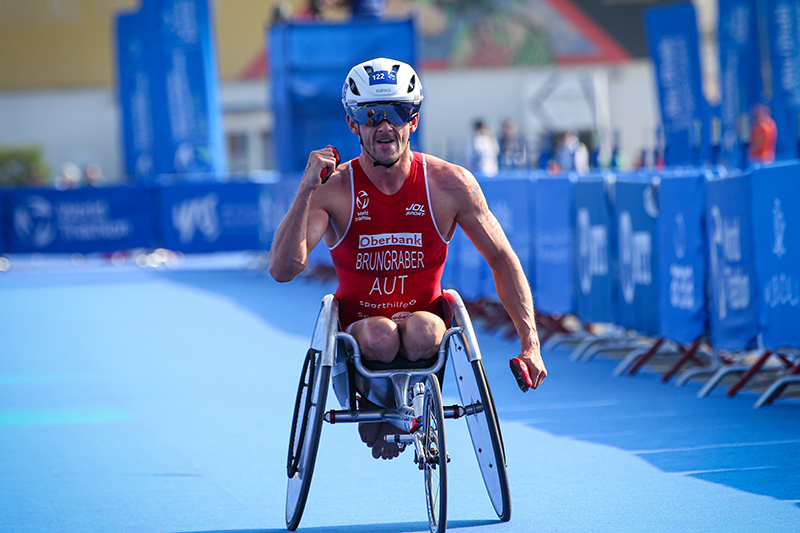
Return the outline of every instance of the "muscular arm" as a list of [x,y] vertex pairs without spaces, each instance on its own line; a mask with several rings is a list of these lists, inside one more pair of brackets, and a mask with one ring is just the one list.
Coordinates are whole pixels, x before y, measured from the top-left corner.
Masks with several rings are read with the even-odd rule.
[[502,228],[488,207],[480,187],[472,175],[461,169],[460,184],[454,191],[454,195],[458,200],[459,210],[456,216],[456,221],[461,227],[491,267],[497,293],[514,324],[521,343],[520,359],[527,365],[534,387],[538,387],[547,374],[541,355],[531,290],[519,260],[508,241]]
[[335,166],[335,159],[332,151],[326,148],[311,153],[295,199],[276,232],[269,255],[269,272],[276,281],[287,282],[293,279],[306,268],[310,251],[317,245],[324,235],[329,225],[329,215],[318,198],[314,198],[322,183],[320,172],[327,167],[331,173]]

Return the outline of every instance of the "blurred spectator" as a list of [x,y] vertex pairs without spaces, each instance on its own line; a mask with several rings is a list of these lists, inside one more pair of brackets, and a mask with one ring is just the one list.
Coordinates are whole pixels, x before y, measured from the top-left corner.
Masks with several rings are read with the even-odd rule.
[[55,187],[60,190],[74,189],[80,186],[81,176],[81,172],[78,166],[74,163],[68,162],[63,165],[61,172],[55,179]]
[[582,142],[574,132],[566,132],[559,145],[556,149],[555,160],[562,172],[567,172],[574,171],[581,174],[587,173],[589,169],[589,152],[587,146]]
[[468,159],[471,170],[489,177],[493,177],[497,175],[499,170],[498,159],[500,151],[499,145],[497,140],[486,123],[482,120],[476,120],[474,124],[473,136],[468,147]]
[[88,187],[96,187],[103,186],[105,179],[103,175],[102,169],[99,164],[91,163],[84,168],[84,185]]
[[500,167],[504,169],[525,168],[527,165],[527,153],[525,141],[523,137],[519,135],[516,123],[510,119],[506,119],[503,123],[501,133],[499,139],[499,147],[500,151],[499,160]]
[[777,129],[769,108],[765,105],[761,104],[756,104],[752,110],[753,119],[750,131],[750,142],[748,150],[748,156],[751,163],[772,163],[775,159],[775,150],[777,135]]

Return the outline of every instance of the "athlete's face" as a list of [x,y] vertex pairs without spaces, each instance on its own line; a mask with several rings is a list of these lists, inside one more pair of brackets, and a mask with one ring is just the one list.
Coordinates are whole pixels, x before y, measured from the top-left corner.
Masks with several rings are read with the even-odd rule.
[[410,135],[417,129],[418,117],[413,118],[411,122],[397,126],[391,124],[385,120],[376,126],[358,125],[347,116],[348,123],[352,132],[358,136],[365,152],[378,164],[384,166],[391,166],[396,163],[408,148]]

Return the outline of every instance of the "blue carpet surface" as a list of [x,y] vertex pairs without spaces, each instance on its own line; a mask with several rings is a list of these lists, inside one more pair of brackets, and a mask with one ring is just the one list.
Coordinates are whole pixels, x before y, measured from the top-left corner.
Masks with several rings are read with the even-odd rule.
[[[331,284],[301,281],[280,285],[259,272],[243,269],[142,270],[134,267],[64,267],[10,271],[0,276],[0,481],[0,532],[284,532],[285,460],[291,409],[302,359],[322,294],[334,290]],[[448,451],[451,455],[449,529],[455,531],[539,532],[800,531],[800,471],[797,457],[800,450],[800,404],[786,399],[760,410],[751,409],[755,398],[746,392],[730,399],[721,390],[704,399],[696,399],[696,383],[680,388],[662,385],[656,375],[644,372],[632,378],[613,378],[614,361],[598,358],[587,363],[569,363],[565,351],[545,354],[550,375],[539,391],[520,394],[506,365],[516,344],[485,331],[478,337],[502,423],[512,491],[512,521],[499,524],[486,496],[463,422],[447,422]],[[408,452],[391,461],[374,461],[351,425],[324,426],[314,481],[300,530],[319,533],[340,532],[401,533],[427,530],[422,479]],[[443,393],[454,402],[456,394],[448,372]]]

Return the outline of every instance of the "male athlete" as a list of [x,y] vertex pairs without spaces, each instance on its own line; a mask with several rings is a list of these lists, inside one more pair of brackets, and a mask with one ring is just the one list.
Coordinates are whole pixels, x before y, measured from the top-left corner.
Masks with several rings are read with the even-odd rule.
[[[468,170],[432,156],[410,151],[409,138],[419,125],[419,111],[423,97],[420,80],[409,64],[379,57],[353,67],[345,80],[342,100],[351,132],[360,139],[361,156],[339,166],[337,150],[329,146],[311,153],[295,199],[277,231],[270,252],[269,273],[279,282],[289,282],[307,267],[309,252],[322,240],[329,246],[338,279],[337,291],[341,326],[357,338],[363,358],[390,364],[397,356],[413,362],[435,355],[445,331],[441,282],[448,246],[458,224],[491,266],[498,296],[513,321],[521,343],[521,353],[511,363],[522,389],[537,388],[547,374],[540,352],[531,292],[519,260],[495,217],[490,211],[477,181]],[[390,423],[360,424],[360,434],[375,458],[391,459],[400,453],[396,444],[385,442],[382,436],[398,432]]]

